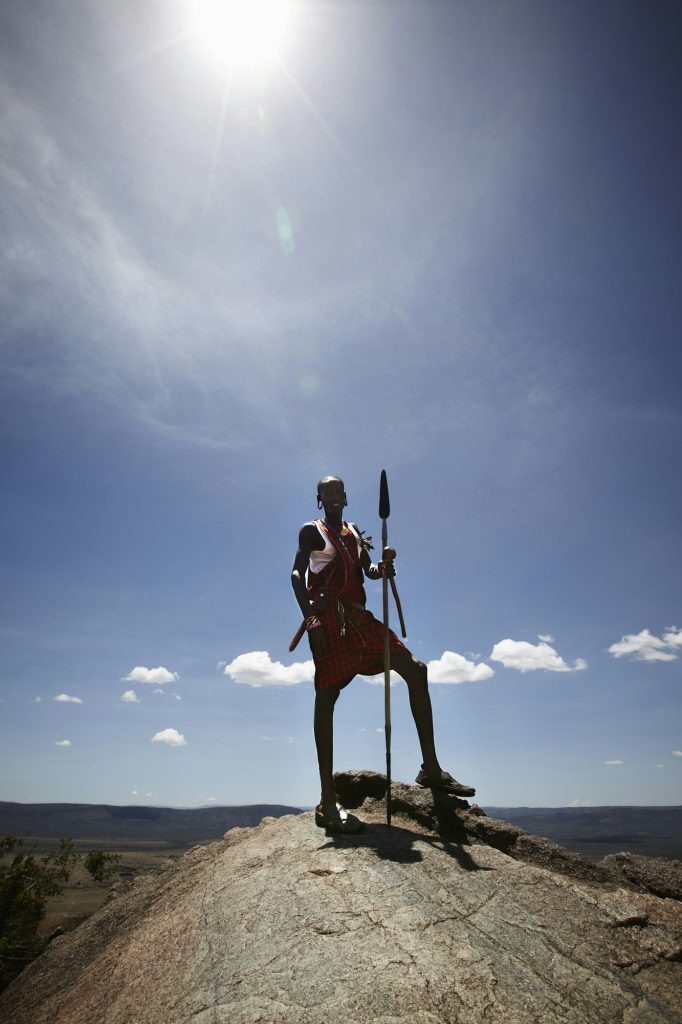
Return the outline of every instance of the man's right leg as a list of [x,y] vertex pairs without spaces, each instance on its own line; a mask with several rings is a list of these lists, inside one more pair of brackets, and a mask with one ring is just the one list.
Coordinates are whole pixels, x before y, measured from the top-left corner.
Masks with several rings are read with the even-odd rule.
[[331,817],[338,816],[333,781],[333,719],[334,707],[340,692],[339,688],[329,688],[316,691],[314,717],[314,731],[321,785],[321,804],[324,817]]
[[474,788],[458,782],[441,769],[435,751],[432,707],[428,689],[427,670],[425,665],[413,657],[408,650],[392,651],[391,658],[391,665],[406,682],[408,686],[410,706],[417,730],[422,752],[423,762],[422,769],[415,780],[421,785],[428,785],[443,789],[456,795],[467,796],[475,795]]

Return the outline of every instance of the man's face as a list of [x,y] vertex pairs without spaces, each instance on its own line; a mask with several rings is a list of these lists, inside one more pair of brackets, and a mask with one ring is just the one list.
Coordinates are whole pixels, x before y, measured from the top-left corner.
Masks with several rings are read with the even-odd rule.
[[346,502],[346,496],[343,481],[339,480],[330,481],[320,486],[319,491],[320,497],[324,506],[325,512],[329,514],[340,513],[344,507]]

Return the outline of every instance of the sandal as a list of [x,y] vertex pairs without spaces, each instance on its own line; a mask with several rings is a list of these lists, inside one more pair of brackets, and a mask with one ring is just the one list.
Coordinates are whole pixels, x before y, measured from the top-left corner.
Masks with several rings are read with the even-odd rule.
[[423,764],[415,780],[416,784],[424,788],[429,788],[441,791],[453,795],[461,797],[470,797],[474,796],[476,791],[474,787],[468,786],[459,782],[446,772],[442,770],[440,780],[433,780],[427,773]]
[[325,816],[320,803],[315,809],[315,824],[329,832],[340,834],[356,834],[364,830],[364,823],[354,815],[348,813],[338,801],[336,805],[337,814],[334,816]]

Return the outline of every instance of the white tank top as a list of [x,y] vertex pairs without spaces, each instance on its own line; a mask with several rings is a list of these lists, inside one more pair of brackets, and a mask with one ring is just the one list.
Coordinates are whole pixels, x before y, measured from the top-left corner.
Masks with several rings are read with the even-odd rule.
[[[318,573],[333,560],[337,555],[336,549],[331,541],[327,532],[323,529],[319,520],[313,521],[325,543],[324,549],[311,551],[309,559],[309,571],[314,574]],[[361,550],[359,538],[357,532],[350,523],[345,523],[349,530],[356,540],[359,556]]]

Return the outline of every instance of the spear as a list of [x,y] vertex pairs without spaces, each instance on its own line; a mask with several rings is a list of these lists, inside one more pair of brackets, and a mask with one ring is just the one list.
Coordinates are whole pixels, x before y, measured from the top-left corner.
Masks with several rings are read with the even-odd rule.
[[[388,580],[385,573],[382,577],[383,603],[384,644],[385,718],[386,764],[387,786],[386,800],[387,826],[391,828],[391,718],[390,695],[390,648],[389,625]],[[380,483],[379,515],[382,520],[382,549],[386,549],[388,545],[387,528],[387,520],[390,514],[390,504],[386,471],[382,469]]]

